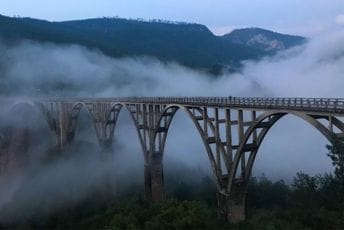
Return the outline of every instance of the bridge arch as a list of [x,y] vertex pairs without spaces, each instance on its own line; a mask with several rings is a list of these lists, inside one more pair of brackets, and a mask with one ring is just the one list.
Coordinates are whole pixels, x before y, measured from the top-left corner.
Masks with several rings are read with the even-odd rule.
[[[123,108],[129,113],[130,117],[130,119],[133,123],[135,127],[136,131],[139,141],[143,153],[146,153],[148,150],[145,144],[144,143],[143,137],[141,134],[138,121],[139,117],[134,115],[138,113],[132,109],[125,103],[118,102],[111,105],[110,109],[106,117],[105,126],[104,130],[105,134],[104,134],[108,140],[112,145],[112,141],[114,137],[114,135],[116,131],[116,127],[117,121],[121,111],[123,110]],[[147,161],[146,156],[146,154],[144,154],[144,158],[146,162]]]
[[[203,109],[199,107],[195,107],[189,108],[185,106],[178,104],[172,104],[165,107],[160,116],[156,124],[156,131],[154,134],[154,141],[156,142],[155,146],[158,146],[158,152],[163,155],[167,138],[168,132],[171,124],[176,113],[180,110],[187,114],[196,128],[201,138],[207,154],[207,156],[210,162],[211,169],[217,180],[217,186],[220,191],[223,187],[223,182],[222,178],[221,171],[219,171],[219,167],[216,163],[213,151],[207,140],[207,136],[204,129],[200,123],[200,119],[197,117],[196,113],[204,115]],[[215,132],[214,124],[209,122],[207,125],[210,128],[211,132]],[[160,142],[158,136],[161,130],[163,131],[162,137]],[[207,116],[203,116],[201,121],[208,119]],[[224,151],[222,144],[220,148]]]
[[70,135],[74,135],[73,131],[74,132],[76,127],[76,123],[80,112],[82,108],[85,108],[93,122],[93,126],[95,131],[97,135],[98,142],[101,148],[104,145],[111,145],[114,135],[117,122],[119,115],[123,108],[124,108],[129,112],[131,119],[135,126],[137,130],[139,138],[140,143],[144,151],[144,146],[142,143],[142,137],[140,136],[138,124],[133,112],[126,103],[115,103],[110,105],[109,109],[106,113],[102,114],[98,111],[92,109],[93,104],[88,105],[87,103],[80,102],[75,104],[72,109],[70,115],[70,122],[69,129]]
[[[283,117],[287,115],[292,115],[301,119],[305,121],[319,131],[325,138],[331,142],[334,134],[330,127],[327,127],[317,120],[317,116],[309,115],[303,112],[291,111],[282,112],[276,111],[270,111],[264,113],[260,115],[246,131],[244,135],[241,140],[233,162],[233,166],[231,169],[229,177],[234,181],[239,167],[241,158],[247,151],[244,150],[250,139],[254,139],[252,137],[256,132],[256,147],[250,154],[245,167],[244,171],[241,175],[246,182],[249,180],[257,153],[258,153],[259,148],[269,130]],[[343,123],[338,119],[334,117],[330,118],[326,116],[319,116],[319,118],[323,118],[328,120],[331,119],[334,126],[338,128],[339,130],[344,131],[343,127]],[[232,183],[228,183],[228,191],[232,191],[231,190]]]
[[88,116],[92,121],[92,125],[97,137],[98,137],[98,134],[97,129],[95,123],[95,118],[90,109],[85,103],[80,102],[73,105],[69,115],[69,118],[67,124],[68,124],[67,129],[67,138],[68,142],[70,142],[74,140],[78,122],[80,115],[81,110],[83,109],[87,112]]

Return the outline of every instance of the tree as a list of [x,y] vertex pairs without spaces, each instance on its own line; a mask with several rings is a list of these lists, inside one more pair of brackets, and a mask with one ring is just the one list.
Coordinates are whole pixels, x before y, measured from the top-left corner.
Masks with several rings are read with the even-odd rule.
[[329,151],[327,155],[331,158],[333,166],[335,167],[334,172],[334,177],[333,181],[334,187],[334,191],[336,195],[337,203],[337,209],[342,213],[343,223],[344,221],[344,195],[343,197],[344,191],[344,139],[342,138],[338,138],[337,136],[333,136],[331,144],[326,146]]
[[301,172],[298,172],[294,178],[292,185],[294,189],[292,194],[294,203],[299,209],[313,209],[317,206],[318,202],[318,198],[319,182],[317,178]]
[[337,180],[339,184],[341,191],[343,191],[344,193],[344,139],[333,136],[331,145],[326,146],[329,151],[327,155],[331,158],[333,166],[335,167],[334,173]]

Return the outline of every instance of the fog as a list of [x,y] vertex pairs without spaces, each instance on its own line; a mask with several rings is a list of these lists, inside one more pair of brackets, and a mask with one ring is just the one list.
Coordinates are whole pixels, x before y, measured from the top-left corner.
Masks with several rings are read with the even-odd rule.
[[[24,41],[15,46],[0,45],[0,91],[2,98],[11,97],[104,97],[131,96],[274,96],[297,97],[342,97],[344,62],[344,32],[336,32],[329,34],[323,34],[311,40],[306,44],[280,53],[273,57],[269,57],[259,61],[246,61],[240,73],[231,74],[225,73],[217,77],[181,66],[176,63],[163,63],[151,57],[140,57],[115,59],[107,56],[98,51],[75,45],[62,45]],[[116,192],[125,183],[128,187],[132,182],[143,186],[143,158],[135,128],[127,113],[122,110],[116,128],[112,166],[99,166],[95,133],[92,126],[92,122],[85,111],[81,112],[74,147],[69,148],[67,155],[45,165],[36,165],[35,160],[46,163],[44,153],[51,150],[44,137],[53,135],[42,119],[27,118],[25,113],[11,111],[11,113],[1,112],[1,121],[0,142],[6,137],[6,127],[10,124],[18,124],[17,120],[22,120],[24,128],[30,123],[37,130],[35,135],[31,132],[31,136],[38,137],[25,156],[30,162],[29,166],[20,166],[31,172],[31,178],[20,175],[2,178],[2,188],[0,198],[0,210],[8,209],[8,203],[15,197],[21,198],[9,210],[16,212],[16,207],[26,208],[31,207],[30,211],[35,212],[39,209],[47,213],[46,207],[63,207],[67,203],[77,202],[96,190],[103,182],[100,177],[110,174],[116,179]],[[326,153],[326,140],[318,131],[298,118],[287,116],[277,123],[271,130],[260,148],[254,169],[253,175],[258,176],[263,173],[273,179],[284,179],[289,180],[299,171],[314,174],[332,171],[332,167]],[[166,177],[170,174],[188,168],[192,169],[194,174],[187,174],[191,178],[198,179],[203,175],[210,175],[210,164],[200,137],[190,119],[180,111],[172,123],[165,150],[164,160]],[[31,205],[38,197],[47,202],[41,207]],[[17,186],[24,181],[25,185],[21,194]],[[21,115],[21,119],[12,117],[13,113]],[[50,194],[50,199],[46,198],[46,194]]]

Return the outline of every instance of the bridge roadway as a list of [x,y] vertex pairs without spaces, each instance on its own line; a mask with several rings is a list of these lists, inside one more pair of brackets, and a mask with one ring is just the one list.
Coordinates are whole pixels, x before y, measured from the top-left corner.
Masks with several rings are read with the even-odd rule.
[[274,97],[117,97],[113,98],[64,98],[44,99],[40,99],[40,101],[44,101],[67,102],[67,103],[74,102],[90,103],[105,102],[110,102],[152,104],[164,104],[162,105],[177,104],[187,106],[196,106],[217,107],[224,108],[222,107],[238,108],[261,109],[266,110],[270,109],[279,110],[290,110],[307,112],[332,113],[340,114],[344,113],[344,98],[296,98]]
[[55,132],[58,144],[63,152],[64,147],[73,141],[79,112],[83,107],[87,110],[92,118],[97,135],[98,141],[103,153],[111,152],[114,131],[119,113],[123,108],[128,111],[136,127],[144,158],[145,170],[145,195],[148,200],[157,201],[164,199],[163,154],[169,128],[177,111],[184,111],[192,121],[198,131],[203,142],[215,177],[218,190],[218,200],[219,212],[227,220],[233,222],[244,220],[246,216],[246,195],[248,182],[259,147],[271,127],[282,117],[289,114],[300,118],[311,125],[319,131],[331,142],[334,138],[343,138],[344,128],[344,99],[334,98],[270,98],[248,97],[121,97],[117,98],[69,98],[47,99],[34,99],[32,105],[37,106],[45,116],[50,128]]

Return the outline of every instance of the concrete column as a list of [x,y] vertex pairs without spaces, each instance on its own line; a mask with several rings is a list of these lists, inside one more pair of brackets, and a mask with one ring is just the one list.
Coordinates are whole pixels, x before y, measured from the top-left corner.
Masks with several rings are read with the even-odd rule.
[[156,153],[145,166],[145,197],[148,201],[159,202],[157,201],[162,201],[164,198],[164,182],[163,169],[162,158],[162,154],[158,153]]
[[221,193],[218,193],[218,203],[219,215],[225,219],[227,221],[231,223],[237,223],[245,220],[246,218],[246,187],[245,183],[240,183],[236,182],[232,184],[232,189],[229,195],[225,195]]

